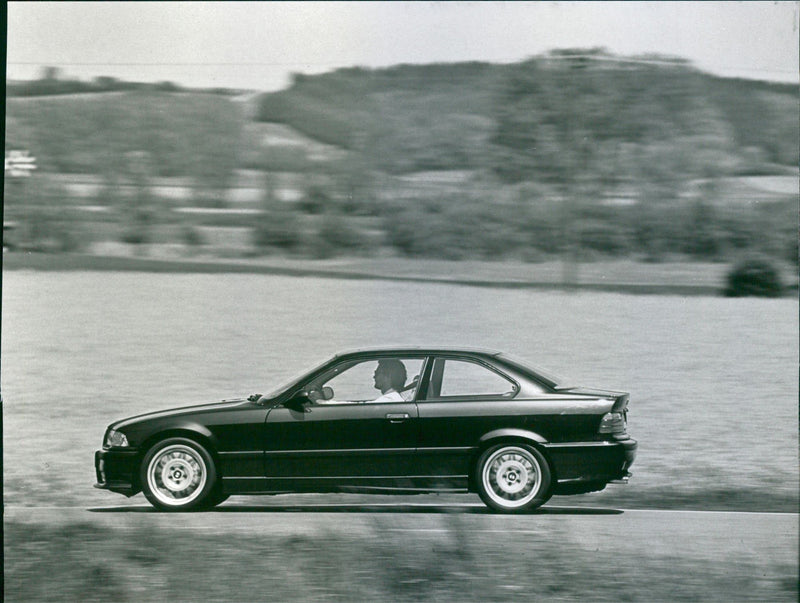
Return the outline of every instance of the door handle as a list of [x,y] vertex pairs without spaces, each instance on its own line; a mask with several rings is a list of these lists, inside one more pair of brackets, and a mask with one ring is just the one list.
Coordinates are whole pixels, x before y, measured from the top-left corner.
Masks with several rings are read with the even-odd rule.
[[390,422],[395,423],[400,423],[411,417],[408,413],[386,413],[386,417]]

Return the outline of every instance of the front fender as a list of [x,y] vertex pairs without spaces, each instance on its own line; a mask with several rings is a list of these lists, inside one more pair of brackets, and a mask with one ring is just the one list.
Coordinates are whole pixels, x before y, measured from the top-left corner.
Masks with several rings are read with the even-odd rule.
[[194,437],[204,444],[210,444],[213,449],[217,449],[218,445],[218,440],[215,434],[206,426],[198,422],[190,420],[174,420],[170,421],[160,421],[156,424],[150,425],[137,434],[138,446],[143,454],[156,441],[169,437]]

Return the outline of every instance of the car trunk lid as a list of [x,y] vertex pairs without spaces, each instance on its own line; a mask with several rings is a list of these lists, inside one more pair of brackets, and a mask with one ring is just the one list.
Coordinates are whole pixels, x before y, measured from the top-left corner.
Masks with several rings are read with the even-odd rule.
[[559,388],[557,393],[564,393],[605,398],[615,400],[611,412],[626,413],[630,395],[626,392],[617,391],[583,387],[569,387],[567,388]]

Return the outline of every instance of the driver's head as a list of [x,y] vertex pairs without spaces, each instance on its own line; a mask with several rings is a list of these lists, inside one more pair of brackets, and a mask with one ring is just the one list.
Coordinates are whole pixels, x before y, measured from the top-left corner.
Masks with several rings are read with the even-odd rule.
[[[375,373],[376,386],[383,391],[387,391],[391,388],[399,392],[404,387],[407,376],[406,368],[401,361],[394,359],[387,359],[378,361],[378,366]],[[386,385],[385,390],[381,385]]]

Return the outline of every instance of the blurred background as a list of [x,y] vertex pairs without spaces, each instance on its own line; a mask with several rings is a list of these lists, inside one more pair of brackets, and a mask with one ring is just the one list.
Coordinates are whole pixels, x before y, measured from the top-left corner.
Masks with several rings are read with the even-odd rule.
[[[599,46],[554,49],[504,62],[456,61],[365,67],[313,64],[303,73],[283,64],[284,83],[246,78],[247,57],[229,65],[239,78],[206,77],[207,86],[196,86],[198,65],[140,64],[140,81],[117,76],[122,64],[12,62],[18,45],[11,30],[6,103],[4,250],[163,258],[377,258],[511,261],[523,264],[563,262],[563,282],[578,282],[577,263],[621,260],[651,263],[680,262],[707,271],[701,263],[733,264],[758,258],[757,268],[793,282],[797,262],[798,150],[798,85],[779,73],[749,73],[756,78],[726,77],[701,70],[690,59],[650,52],[624,55]],[[224,88],[213,84],[233,80],[250,85]],[[12,6],[11,25],[27,16]],[[250,66],[254,76],[269,61]],[[215,9],[221,19],[234,12]],[[11,78],[25,72],[31,79]]]
[[5,216],[7,248],[29,251],[176,256],[258,257],[269,253],[317,259],[362,254],[421,258],[544,261],[569,252],[577,259],[624,258],[647,261],[731,261],[745,252],[758,252],[779,263],[797,261],[798,85],[715,77],[698,71],[685,61],[657,58],[631,60],[589,48],[551,53],[510,65],[476,63],[400,66],[383,69],[344,68],[322,75],[295,75],[287,89],[270,93],[225,89],[189,89],[168,81],[152,84],[121,81],[109,76],[80,81],[59,68],[45,68],[38,80],[7,83]]

